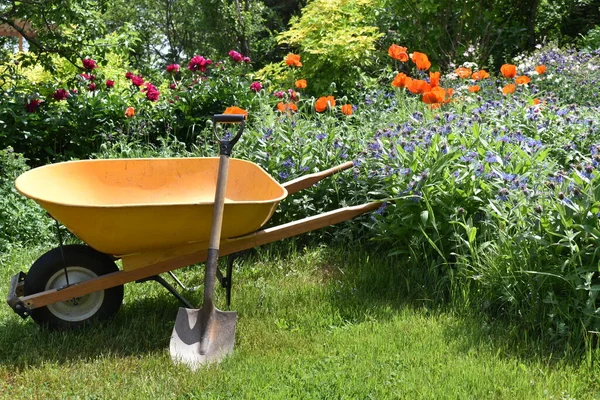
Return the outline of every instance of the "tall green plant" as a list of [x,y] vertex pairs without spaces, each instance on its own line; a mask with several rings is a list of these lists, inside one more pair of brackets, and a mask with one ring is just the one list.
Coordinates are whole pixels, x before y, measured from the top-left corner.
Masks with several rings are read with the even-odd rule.
[[301,17],[293,17],[290,22],[290,29],[278,35],[278,42],[299,50],[303,60],[302,77],[309,80],[309,92],[318,95],[331,94],[330,86],[333,81],[340,93],[354,92],[358,79],[363,71],[374,64],[376,53],[375,43],[383,35],[374,24],[375,20],[374,8],[377,2],[370,0],[313,0],[303,8]]

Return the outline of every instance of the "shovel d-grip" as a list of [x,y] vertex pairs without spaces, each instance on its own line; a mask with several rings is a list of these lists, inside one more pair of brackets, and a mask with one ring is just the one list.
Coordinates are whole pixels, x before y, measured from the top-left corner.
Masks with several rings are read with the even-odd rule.
[[[207,362],[217,362],[233,351],[237,318],[237,313],[219,311],[214,304],[214,288],[217,275],[217,266],[219,254],[225,197],[229,165],[229,157],[234,146],[240,138],[245,126],[245,116],[220,114],[213,117],[215,138],[219,141],[220,155],[212,220],[205,272],[203,305],[201,309],[180,308],[176,320],[171,338],[170,349],[171,356],[174,361],[183,363],[194,369]],[[217,135],[217,123],[239,123],[240,127],[234,139],[226,140]]]

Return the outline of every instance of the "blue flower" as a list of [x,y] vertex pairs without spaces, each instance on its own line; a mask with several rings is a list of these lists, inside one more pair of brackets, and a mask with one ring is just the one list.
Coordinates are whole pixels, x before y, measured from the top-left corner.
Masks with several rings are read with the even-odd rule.
[[485,161],[489,163],[499,163],[500,161],[499,157],[491,152],[489,150],[485,155]]
[[288,158],[281,164],[283,168],[288,168],[288,169],[293,167],[294,165],[293,161],[289,158]]
[[498,194],[497,198],[503,201],[504,201],[508,200],[509,190],[506,188],[501,188],[498,193]]
[[469,162],[477,158],[478,153],[477,153],[473,151],[470,151],[468,152],[459,159],[464,162]]
[[279,177],[282,179],[286,179],[290,176],[289,175],[287,172],[283,171],[279,173]]

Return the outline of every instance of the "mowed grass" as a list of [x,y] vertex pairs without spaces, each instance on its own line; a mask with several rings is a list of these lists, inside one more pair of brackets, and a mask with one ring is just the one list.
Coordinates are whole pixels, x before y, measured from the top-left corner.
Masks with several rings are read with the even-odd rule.
[[[126,285],[125,303],[115,320],[74,332],[48,332],[40,329],[30,320],[22,320],[6,305],[0,307],[0,398],[161,399],[243,398],[248,399],[328,398],[485,399],[585,399],[600,398],[599,377],[596,366],[582,361],[566,360],[533,348],[524,337],[522,342],[505,333],[511,329],[487,324],[480,318],[438,307],[430,308],[427,300],[407,282],[406,265],[355,250],[312,248],[281,253],[268,248],[243,258],[235,267],[232,309],[238,312],[235,353],[221,363],[194,372],[171,362],[168,350],[170,336],[179,304],[156,282]],[[3,258],[0,273],[0,292],[6,296],[10,275],[25,269],[46,249],[15,250]],[[203,270],[197,266],[181,270],[179,276],[188,286],[201,285]],[[183,293],[195,304],[201,303],[201,289]],[[217,289],[218,306],[225,310],[223,289]]]

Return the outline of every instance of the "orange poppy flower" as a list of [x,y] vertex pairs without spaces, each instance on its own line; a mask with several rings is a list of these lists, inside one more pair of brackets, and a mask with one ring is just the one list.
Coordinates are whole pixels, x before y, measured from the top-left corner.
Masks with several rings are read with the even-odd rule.
[[431,87],[435,87],[439,86],[440,74],[440,72],[431,72],[429,73],[430,83]]
[[428,104],[430,104],[441,103],[445,101],[446,91],[446,90],[438,86],[435,87],[430,90],[432,91],[425,92],[422,97],[422,101]]
[[353,108],[351,104],[346,104],[341,106],[341,110],[344,115],[352,115],[353,112]]
[[479,91],[480,90],[480,86],[476,85],[472,85],[474,86],[469,86],[468,89],[470,92],[475,93]]
[[329,107],[334,108],[336,103],[335,100],[333,96],[325,96],[318,98],[315,104],[315,109],[317,112],[321,112],[325,111]]
[[533,104],[536,105],[540,104],[540,99],[536,98],[533,99]]
[[406,62],[409,59],[406,47],[402,47],[395,44],[392,44],[388,49],[388,55],[393,58],[402,62]]
[[480,70],[478,71],[473,73],[471,77],[472,79],[476,80],[480,80],[488,78],[490,76],[488,72],[484,70]]
[[470,77],[472,73],[472,70],[464,67],[459,67],[459,68],[455,70],[455,72],[458,76],[460,78],[465,79]]
[[422,99],[423,102],[427,104],[430,104],[439,103],[437,95],[433,92],[430,91],[423,94]]
[[286,103],[280,102],[277,104],[277,108],[280,112],[284,113],[289,111],[290,112],[295,112],[298,110],[297,106],[293,103]]
[[542,73],[543,75],[546,71],[546,66],[544,65],[539,65],[535,67],[536,72],[541,75]]
[[412,61],[414,62],[419,70],[426,70],[430,68],[431,64],[426,54],[418,52],[414,52],[411,56]]
[[528,76],[522,75],[524,76],[520,76],[515,79],[515,83],[518,84],[526,84],[530,83],[530,79],[531,80]]
[[301,67],[302,67],[302,64],[300,60],[300,55],[291,53],[286,56],[285,61],[286,65],[290,66]]
[[227,107],[223,114],[233,114],[244,115],[247,120],[248,114],[248,112],[236,106],[230,106],[232,107]]
[[411,81],[407,82],[406,86],[411,93],[418,94],[422,94],[426,92],[431,91],[431,86],[426,81],[422,80],[411,79]]
[[402,73],[398,73],[395,77],[392,83],[392,86],[402,88],[406,87],[407,79],[409,79],[406,74]]
[[515,84],[507,84],[507,85],[503,87],[502,91],[504,95],[510,94],[515,92],[516,86]]
[[125,112],[124,114],[126,118],[130,118],[134,116],[135,114],[135,108],[133,107],[128,107]]
[[307,86],[307,81],[305,79],[295,80],[295,87],[299,89],[305,89]]
[[503,65],[502,65],[500,70],[501,70],[502,75],[507,78],[513,78],[516,76],[517,70],[516,66],[511,64],[505,64]]

